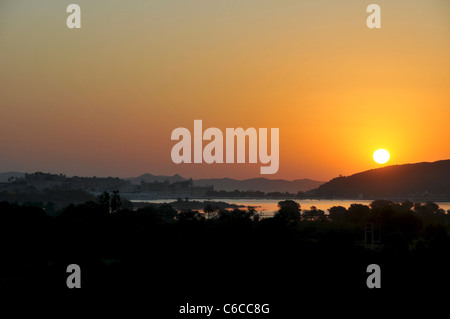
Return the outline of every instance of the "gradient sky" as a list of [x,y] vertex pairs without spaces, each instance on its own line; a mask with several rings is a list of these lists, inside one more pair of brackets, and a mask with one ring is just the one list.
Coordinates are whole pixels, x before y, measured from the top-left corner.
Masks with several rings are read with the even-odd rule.
[[[256,127],[280,127],[280,168],[277,174],[262,177],[291,179],[302,178],[328,180],[340,174],[347,175],[380,166],[372,160],[372,153],[379,148],[386,148],[391,154],[389,165],[450,159],[450,0],[399,0],[395,1],[323,0],[306,1],[294,0],[138,0],[128,1],[102,0],[88,1],[20,0],[8,1],[0,0],[0,171],[40,171],[86,176],[135,176],[146,172],[171,175],[176,173],[192,178],[215,177],[249,178],[259,176],[259,165],[225,164],[173,164],[169,155],[174,142],[170,140],[171,131],[179,126],[193,130],[193,119],[203,119],[203,127]],[[71,3],[80,4],[82,11],[82,30],[69,30],[66,26],[66,6]],[[382,11],[382,29],[368,29],[366,8],[369,3],[379,3]]]

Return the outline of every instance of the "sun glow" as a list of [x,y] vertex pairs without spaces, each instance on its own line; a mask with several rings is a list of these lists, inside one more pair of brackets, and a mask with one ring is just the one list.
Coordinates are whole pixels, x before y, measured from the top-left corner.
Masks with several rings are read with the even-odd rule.
[[387,150],[383,149],[379,149],[374,152],[373,157],[374,161],[378,163],[379,164],[384,164],[389,161],[390,156],[389,152]]

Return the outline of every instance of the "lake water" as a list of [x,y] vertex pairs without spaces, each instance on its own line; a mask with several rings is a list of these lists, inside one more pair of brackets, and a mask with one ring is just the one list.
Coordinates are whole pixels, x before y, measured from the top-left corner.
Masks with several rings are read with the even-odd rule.
[[[197,201],[220,201],[232,204],[248,206],[254,206],[257,211],[264,215],[270,216],[279,209],[277,206],[280,199],[246,199],[224,198],[218,199],[194,199]],[[303,199],[301,200],[294,200],[300,204],[302,210],[310,209],[313,206],[320,210],[327,212],[328,209],[334,206],[342,206],[346,208],[355,203],[359,204],[368,205],[373,201],[371,200],[339,200],[335,199],[331,200],[320,199]],[[160,199],[156,200],[132,200],[132,202],[164,203],[176,201],[176,199]],[[437,202],[438,205],[445,210],[450,210],[450,202]]]

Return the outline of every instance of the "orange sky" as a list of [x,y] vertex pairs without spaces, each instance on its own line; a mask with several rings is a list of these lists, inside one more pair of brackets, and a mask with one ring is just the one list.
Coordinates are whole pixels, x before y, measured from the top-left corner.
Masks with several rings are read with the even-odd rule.
[[382,10],[382,29],[368,29],[365,23],[367,3],[356,0],[332,0],[310,1],[274,0],[108,1],[76,1],[82,8],[82,30],[69,30],[66,26],[66,6],[74,1],[1,1],[0,8],[0,171],[40,171],[88,176],[133,176],[148,172],[155,174],[180,174],[186,177],[223,177],[242,178],[259,177],[260,165],[224,164],[173,164],[170,157],[172,130],[178,127],[193,129],[193,119],[202,119],[204,128],[251,127],[280,128],[280,168],[277,174],[262,177],[291,179],[302,178],[328,180],[340,174],[347,175],[379,166],[372,160],[372,152],[385,147],[391,154],[390,165],[450,158],[449,136],[450,130],[450,2],[443,0],[422,0],[377,1]]

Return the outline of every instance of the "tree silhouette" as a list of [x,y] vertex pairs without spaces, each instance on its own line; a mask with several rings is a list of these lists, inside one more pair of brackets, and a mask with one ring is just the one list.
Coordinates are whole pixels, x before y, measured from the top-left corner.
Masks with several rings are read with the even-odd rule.
[[110,202],[111,198],[110,194],[106,191],[105,191],[100,195],[99,195],[97,199],[99,203],[106,212],[110,212]]
[[292,200],[286,200],[284,201],[280,201],[278,204],[279,209],[278,211],[274,216],[275,219],[279,219],[283,220],[288,223],[297,222],[300,220],[300,204]]
[[334,206],[329,209],[329,217],[332,222],[345,222],[347,218],[348,212],[346,208],[342,206]]
[[111,211],[114,212],[118,211],[122,206],[122,202],[120,197],[119,192],[118,190],[114,190],[111,198],[111,202],[110,207],[111,207]]
[[207,219],[210,219],[210,214],[214,213],[215,211],[215,210],[211,204],[207,204],[204,208],[203,210],[207,215]]

